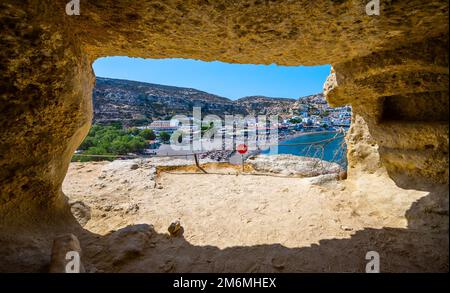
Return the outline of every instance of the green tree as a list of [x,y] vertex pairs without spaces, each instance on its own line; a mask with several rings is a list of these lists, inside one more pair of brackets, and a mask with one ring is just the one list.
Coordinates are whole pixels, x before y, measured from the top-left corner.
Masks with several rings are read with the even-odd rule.
[[141,131],[136,127],[133,127],[129,129],[128,132],[129,133],[133,135],[139,135]]
[[123,125],[121,121],[113,121],[115,122],[111,122],[110,125],[111,126],[116,129],[123,129]]
[[160,132],[159,134],[159,138],[160,138],[162,142],[169,142],[170,138],[170,134],[166,132]]
[[85,139],[79,147],[79,150],[86,150],[95,145],[95,142],[94,137],[89,137],[89,136],[85,138]]
[[[79,148],[79,152],[83,155],[75,154],[72,160],[79,161],[106,160],[112,160],[116,157],[113,155],[125,155],[129,153],[139,153],[147,147],[147,144],[144,138],[139,135],[134,135],[130,133],[130,130],[126,131],[120,128],[116,125],[111,125],[107,126],[101,125],[93,125],[87,136]],[[107,157],[97,157],[93,155],[107,155]],[[93,156],[86,156],[91,155]]]
[[143,130],[139,133],[139,137],[140,136],[146,140],[152,140],[156,139],[156,135],[154,134],[153,130],[149,129],[145,129]]
[[302,122],[302,120],[298,118],[291,118],[289,121],[290,123],[297,124]]
[[94,161],[100,161],[107,160],[111,161],[115,159],[115,157],[106,157],[88,156],[85,155],[110,155],[106,149],[99,147],[92,147],[87,150],[88,151],[83,152],[83,156],[79,156],[75,154],[72,160],[75,161],[83,162]]

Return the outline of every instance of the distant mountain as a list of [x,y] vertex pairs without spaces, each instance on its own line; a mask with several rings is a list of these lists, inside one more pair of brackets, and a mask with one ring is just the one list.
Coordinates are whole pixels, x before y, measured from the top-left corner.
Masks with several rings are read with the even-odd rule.
[[[132,125],[160,119],[168,119],[175,115],[192,115],[192,108],[196,106],[201,107],[203,115],[212,114],[220,116],[241,114],[242,115],[275,114],[282,116],[297,112],[302,99],[274,98],[259,96],[244,97],[234,101],[229,99],[195,89],[170,86],[125,80],[97,77],[93,93],[94,111],[94,122],[103,122],[119,121]],[[312,96],[323,98],[322,94]]]
[[102,78],[98,77],[96,83],[93,94],[94,108],[94,120],[98,122],[113,121],[129,121],[150,120],[169,118],[175,115],[192,115],[192,108],[195,106],[201,107],[204,114],[213,114],[220,115],[237,113],[246,114],[245,109],[234,103],[229,99],[194,89],[169,86],[132,81],[115,79]]
[[296,108],[298,104],[298,100],[294,99],[286,98],[275,98],[263,96],[249,96],[238,99],[234,102],[237,104],[243,106],[246,110],[248,114],[253,115],[265,114],[266,115],[274,115],[276,114],[281,115],[285,115],[289,114]]

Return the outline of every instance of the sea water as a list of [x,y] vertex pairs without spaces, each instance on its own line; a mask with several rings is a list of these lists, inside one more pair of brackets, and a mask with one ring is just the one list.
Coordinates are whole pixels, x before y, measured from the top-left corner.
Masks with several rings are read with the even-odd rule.
[[323,160],[337,163],[344,167],[347,165],[346,154],[346,146],[343,133],[329,132],[317,132],[313,133],[303,133],[298,136],[284,140],[279,142],[278,147],[274,146],[260,152],[267,155],[282,154],[290,154],[298,156],[302,156],[318,158]]

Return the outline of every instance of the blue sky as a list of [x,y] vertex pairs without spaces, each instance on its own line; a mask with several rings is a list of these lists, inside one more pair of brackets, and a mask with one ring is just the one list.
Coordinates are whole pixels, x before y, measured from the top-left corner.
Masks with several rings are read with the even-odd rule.
[[232,99],[253,95],[262,95],[272,97],[279,97],[294,98],[322,92],[322,87],[325,80],[330,71],[330,65],[316,66],[288,66],[241,64],[232,64],[215,61],[207,62],[189,59],[147,59],[123,57],[107,57],[96,60],[93,66],[96,76],[132,80],[160,84],[193,88]]

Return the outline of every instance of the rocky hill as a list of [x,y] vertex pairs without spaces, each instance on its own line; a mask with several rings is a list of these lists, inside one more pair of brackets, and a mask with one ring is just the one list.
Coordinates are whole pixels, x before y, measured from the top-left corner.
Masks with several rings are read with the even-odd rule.
[[237,113],[245,114],[245,110],[226,98],[218,96],[194,89],[169,86],[124,80],[102,78],[98,77],[96,83],[93,94],[94,106],[94,120],[98,122],[115,121],[127,121],[152,120],[171,117],[174,115],[192,115],[192,108],[195,106],[201,107],[203,113],[219,115]]
[[294,99],[286,98],[276,98],[261,96],[248,96],[236,100],[236,103],[244,107],[248,114],[252,115],[265,114],[270,115],[274,114],[283,115],[290,114],[294,109],[298,108],[298,101]]
[[201,107],[203,115],[212,114],[220,116],[242,114],[240,115],[277,114],[281,116],[297,112],[300,105],[312,97],[324,100],[322,94],[315,95],[299,99],[279,98],[273,98],[262,96],[252,96],[244,97],[234,101],[229,99],[195,89],[170,86],[132,81],[97,77],[96,83],[93,94],[94,108],[94,122],[103,122],[120,121],[130,124],[146,123],[153,120],[169,118],[175,115],[192,115],[192,107]]

